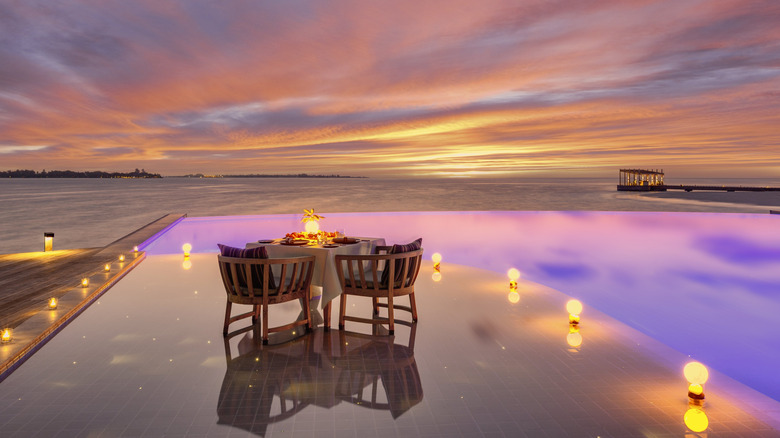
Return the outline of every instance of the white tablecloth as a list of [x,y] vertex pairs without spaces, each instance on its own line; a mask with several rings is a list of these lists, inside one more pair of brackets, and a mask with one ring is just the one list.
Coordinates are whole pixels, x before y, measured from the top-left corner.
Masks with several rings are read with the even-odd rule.
[[312,282],[312,299],[321,293],[320,308],[324,308],[329,302],[340,295],[342,291],[336,268],[335,255],[342,254],[372,254],[376,246],[385,246],[385,238],[371,238],[361,237],[360,243],[340,245],[334,248],[327,248],[317,245],[312,246],[306,245],[297,246],[293,245],[283,245],[276,243],[268,244],[252,242],[246,244],[247,248],[265,246],[270,258],[281,258],[312,255],[316,257]]

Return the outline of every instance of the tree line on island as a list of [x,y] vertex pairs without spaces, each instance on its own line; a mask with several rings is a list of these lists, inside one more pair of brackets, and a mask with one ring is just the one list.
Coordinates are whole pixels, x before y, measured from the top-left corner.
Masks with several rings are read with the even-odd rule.
[[[78,171],[65,170],[63,171],[58,170],[50,171],[43,170],[39,172],[32,170],[28,170],[0,171],[0,178],[164,178],[160,174],[147,172],[143,169],[136,169],[132,172]],[[193,178],[367,178],[363,176],[344,176],[336,174],[326,175],[312,175],[304,173],[294,174],[254,174],[208,175],[199,173],[179,176],[176,177]]]
[[58,170],[50,171],[43,170],[39,172],[31,170],[0,171],[0,178],[163,178],[160,174],[146,172],[143,168],[140,170],[136,168],[134,172],[116,172],[94,171],[83,171],[83,172],[67,170],[62,171]]

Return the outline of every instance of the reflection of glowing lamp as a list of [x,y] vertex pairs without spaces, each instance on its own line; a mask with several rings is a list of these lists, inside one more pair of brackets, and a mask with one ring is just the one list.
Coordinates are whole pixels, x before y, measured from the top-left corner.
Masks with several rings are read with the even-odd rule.
[[432,275],[432,280],[436,282],[442,281],[441,280],[442,278],[442,274],[439,272],[434,272]]
[[515,304],[519,302],[520,300],[520,294],[515,290],[514,290],[509,293],[507,298],[510,303]]
[[440,266],[442,258],[441,254],[439,253],[434,253],[431,258],[432,262],[434,263],[433,267],[434,271],[438,273],[439,272],[441,271],[441,266]]
[[49,299],[48,303],[48,307],[50,310],[54,310],[57,309],[58,303],[58,301],[56,297],[53,297]]
[[44,252],[48,251],[52,251],[53,247],[53,243],[54,233],[52,232],[45,232],[44,235]]
[[89,285],[89,279],[85,277],[85,278],[82,279],[81,284],[82,288],[87,288]]
[[684,416],[684,422],[686,426],[693,432],[702,432],[706,430],[708,426],[708,418],[705,412],[701,408],[695,407],[687,410]]
[[182,248],[184,255],[185,258],[188,258],[192,249],[192,245],[188,243],[185,243],[182,247]]
[[111,265],[107,263],[107,264],[104,265],[104,271],[106,272],[110,272],[111,266]]
[[578,326],[571,326],[569,333],[567,336],[567,344],[571,347],[578,349],[582,343],[582,336],[579,332]]
[[702,385],[708,380],[708,370],[704,365],[698,362],[690,362],[685,365],[683,372],[689,383],[688,394],[689,400],[695,404],[701,404],[705,398]]
[[520,277],[520,273],[517,269],[513,268],[512,268],[508,270],[507,275],[509,277],[510,281],[509,288],[510,286],[510,291],[517,291],[517,281]]
[[5,328],[0,335],[0,342],[5,343],[9,343],[13,340],[12,331],[10,328]]
[[305,223],[305,231],[308,233],[314,234],[318,233],[320,229],[318,221],[314,220],[312,220]]
[[119,262],[123,262],[125,261],[125,257],[122,253],[119,257]]
[[582,306],[581,302],[575,299],[567,301],[566,308],[569,313],[569,323],[573,325],[579,324],[580,319],[579,315],[582,311]]
[[192,265],[192,264],[191,260],[187,259],[182,263],[182,266],[184,270],[188,270],[191,269]]

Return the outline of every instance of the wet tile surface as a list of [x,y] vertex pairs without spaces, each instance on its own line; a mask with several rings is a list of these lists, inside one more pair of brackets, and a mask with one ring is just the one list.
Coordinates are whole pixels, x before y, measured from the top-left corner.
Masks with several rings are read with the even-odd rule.
[[[347,331],[317,329],[310,335],[279,334],[268,347],[257,344],[251,330],[224,342],[221,333],[225,299],[214,254],[195,254],[190,270],[183,270],[181,256],[151,256],[72,323],[0,385],[0,428],[5,436],[374,436],[621,436],[694,436],[683,420],[689,408],[682,368],[688,358],[588,307],[582,312],[581,345],[572,347],[563,294],[540,285],[520,281],[520,302],[510,303],[506,277],[485,270],[444,263],[441,282],[432,282],[430,261],[424,264],[416,287],[420,322],[412,327],[397,325],[395,336],[372,335],[367,325],[347,322]],[[707,436],[780,436],[770,412],[779,413],[778,404],[742,388],[714,371],[706,387]],[[301,308],[295,302],[271,308],[272,326],[296,319]],[[349,312],[369,317],[370,299],[350,298]]]

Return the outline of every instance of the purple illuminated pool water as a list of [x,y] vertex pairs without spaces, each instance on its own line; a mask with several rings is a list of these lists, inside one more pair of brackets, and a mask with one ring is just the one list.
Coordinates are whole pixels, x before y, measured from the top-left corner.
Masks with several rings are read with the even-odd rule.
[[[408,213],[359,213],[329,214],[320,227],[326,230],[345,229],[348,235],[386,237],[388,242],[403,243],[422,236],[427,257],[436,252],[442,253],[444,267],[448,261],[502,273],[515,266],[527,279],[554,288],[585,303],[584,319],[591,306],[704,363],[780,401],[780,382],[773,377],[780,358],[780,348],[774,335],[777,316],[780,312],[780,216],[751,214],[595,212],[412,212]],[[246,242],[278,237],[301,228],[299,215],[249,216],[188,218],[147,246],[148,254],[179,254],[182,243],[192,243],[194,252],[216,252],[216,243],[243,246]]]

